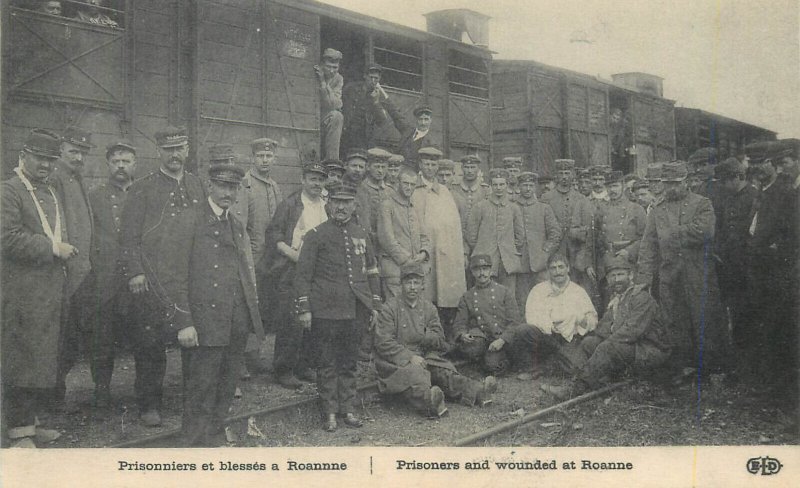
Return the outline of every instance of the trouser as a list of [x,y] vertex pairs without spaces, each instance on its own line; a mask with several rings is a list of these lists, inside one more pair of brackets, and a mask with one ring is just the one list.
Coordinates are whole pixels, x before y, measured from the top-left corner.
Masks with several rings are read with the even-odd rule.
[[358,353],[362,334],[369,320],[369,310],[359,302],[356,307],[356,319],[337,320],[321,319],[313,319],[311,331],[317,370],[317,387],[319,394],[322,413],[327,414],[353,412],[356,392],[356,377]]
[[110,386],[114,366],[115,350],[120,338],[120,330],[128,330],[124,311],[120,309],[120,297],[116,296],[98,305],[91,318],[91,332],[88,347],[88,352],[92,379],[96,387],[106,388]]
[[228,346],[210,347],[202,346],[182,350],[182,367],[184,392],[182,426],[183,442],[186,447],[200,447],[205,446],[214,447],[213,437],[221,432],[231,404],[239,375],[244,359],[243,355],[248,335],[247,319],[237,318],[232,325],[230,340]]
[[400,296],[401,292],[401,282],[399,277],[382,277],[381,280],[382,290],[384,297],[384,301],[387,302],[396,297]]
[[275,339],[273,365],[276,376],[292,373],[307,368],[310,337],[297,320],[294,311],[293,301],[289,293],[281,293],[276,310],[280,316],[275,322]]
[[577,350],[587,359],[578,372],[577,379],[582,382],[590,389],[595,389],[600,387],[608,377],[623,370],[628,367],[633,366],[636,358],[636,345],[609,341],[593,335],[582,339]]
[[[430,390],[431,386],[439,386],[447,398],[459,401],[465,405],[470,406],[474,405],[483,387],[481,382],[462,375],[451,365],[452,369],[429,364],[425,367],[429,373],[429,381],[420,381],[413,384],[407,389],[400,393],[401,397],[415,409],[424,414],[433,415],[431,397]],[[415,375],[425,379],[426,375]]]
[[12,440],[35,435],[36,414],[42,411],[50,392],[46,389],[17,387],[12,385],[3,384],[3,428],[8,438]]
[[54,389],[50,390],[50,398],[52,402],[59,403],[65,401],[66,391],[66,379],[68,374],[80,357],[82,337],[89,328],[86,323],[88,312],[87,306],[89,302],[83,284],[69,300],[64,300],[62,310],[62,320],[59,338],[58,363],[56,383]]
[[133,353],[135,365],[135,373],[134,390],[140,410],[157,409],[161,407],[163,392],[163,382],[166,370],[166,357],[165,346],[161,341],[147,342],[135,345]]
[[340,143],[344,118],[342,112],[334,110],[322,116],[321,121],[321,138],[323,154],[322,160],[333,159],[340,160]]
[[727,307],[731,322],[732,344],[742,351],[751,351],[758,345],[755,338],[760,336],[760,323],[753,314],[752,277],[745,272],[742,265],[735,269],[731,266],[723,265],[717,265],[718,272],[720,293],[723,303]]
[[457,350],[471,362],[478,363],[489,373],[493,375],[503,375],[509,373],[514,367],[518,367],[524,364],[529,360],[524,343],[514,340],[505,344],[499,351],[489,351],[488,347],[493,341],[499,337],[490,338],[484,337],[484,333],[479,329],[473,329],[468,332],[473,336],[474,340],[469,343],[459,341],[457,345]]
[[533,287],[547,279],[547,270],[537,272],[529,272],[516,274],[516,286],[515,297],[521,313],[521,317],[525,317],[525,308],[528,296]]
[[509,289],[510,293],[514,296],[516,296],[516,280],[517,282],[516,274],[512,274],[508,273],[505,267],[501,261],[498,266],[497,282],[502,285]]
[[596,310],[604,310],[601,307],[602,303],[602,299],[600,295],[599,284],[596,280],[592,279],[585,270],[583,271],[576,269],[573,267],[571,271],[571,280],[573,281],[582,287],[590,298]]
[[564,371],[571,374],[578,370],[585,361],[577,350],[581,337],[576,335],[569,342],[558,333],[546,334],[536,327],[526,325],[515,330],[514,342],[518,344],[519,350],[529,356],[534,368],[539,369],[544,361],[554,354],[558,366]]

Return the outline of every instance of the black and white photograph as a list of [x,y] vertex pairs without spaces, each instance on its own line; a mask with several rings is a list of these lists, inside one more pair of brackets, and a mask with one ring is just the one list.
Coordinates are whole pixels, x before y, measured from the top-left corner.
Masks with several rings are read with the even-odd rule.
[[[736,453],[737,482],[764,480],[786,487],[797,467],[800,432],[800,308],[800,4],[795,0],[562,0],[413,0],[2,0],[2,117],[0,182],[0,349],[2,392],[1,478],[6,486],[28,486],[14,463],[42,450],[75,459],[112,455],[108,472],[207,471],[179,458],[212,451],[210,471],[346,471],[318,453],[354,453],[367,466],[363,483],[382,470],[404,485],[402,473],[477,470],[500,477],[548,470],[621,473],[635,468],[607,448],[726,447]],[[305,460],[234,464],[264,452],[253,448],[310,448]],[[556,448],[591,448],[594,458],[558,456]],[[117,448],[146,449],[147,464]],[[657,458],[654,453],[635,473],[640,481]],[[686,479],[687,486],[711,486],[710,478]],[[674,486],[673,481],[650,479],[648,486]]]

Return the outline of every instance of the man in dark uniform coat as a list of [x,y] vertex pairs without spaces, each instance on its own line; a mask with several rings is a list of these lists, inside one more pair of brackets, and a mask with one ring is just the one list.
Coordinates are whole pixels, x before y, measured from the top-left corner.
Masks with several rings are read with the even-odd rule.
[[637,283],[649,286],[653,283],[653,276],[658,268],[658,287],[661,306],[671,314],[670,342],[674,346],[676,367],[688,366],[698,370],[702,366],[705,372],[719,372],[725,368],[727,360],[727,325],[721,303],[715,267],[712,260],[715,219],[710,201],[689,191],[685,181],[688,174],[687,163],[678,161],[663,164],[661,179],[666,186],[664,199],[657,203],[649,214],[639,252]]
[[97,408],[104,409],[111,406],[110,384],[114,365],[115,344],[123,331],[127,331],[127,315],[123,309],[123,299],[126,295],[123,281],[118,274],[119,242],[122,210],[135,175],[136,159],[134,146],[128,140],[120,140],[108,145],[106,152],[106,159],[109,173],[107,182],[90,192],[89,199],[93,212],[95,234],[93,239],[91,256],[93,283],[93,313],[91,314],[92,336],[89,350],[92,378],[95,384],[95,394],[94,401]]
[[156,134],[161,164],[159,169],[138,180],[131,186],[121,219],[120,260],[121,273],[133,295],[130,299],[134,323],[130,334],[137,339],[133,345],[136,368],[135,393],[144,425],[157,427],[161,422],[160,411],[164,376],[166,366],[165,339],[173,340],[177,330],[189,323],[189,306],[184,300],[188,286],[189,255],[186,246],[193,236],[197,211],[206,199],[206,192],[200,178],[183,170],[189,154],[188,139],[185,128],[170,127]]
[[68,297],[65,292],[66,262],[78,254],[78,248],[66,242],[65,221],[57,195],[45,182],[59,156],[60,137],[49,131],[34,128],[28,136],[19,155],[19,165],[15,170],[16,175],[2,183],[0,214],[0,245],[2,249],[2,292],[0,305],[2,312],[2,349],[3,421],[5,433],[14,447],[34,447],[55,440],[59,435],[57,431],[37,427],[36,416],[44,413],[43,392],[55,388],[58,377],[58,362],[62,331]]
[[94,146],[91,142],[91,134],[80,128],[72,126],[66,129],[62,135],[61,156],[47,182],[56,192],[61,203],[66,225],[66,233],[71,244],[78,248],[78,255],[67,262],[67,281],[66,285],[70,306],[63,333],[65,345],[61,352],[59,378],[53,399],[55,407],[63,409],[66,389],[65,382],[68,373],[79,357],[81,344],[85,342],[84,338],[90,313],[91,295],[92,287],[88,278],[91,270],[90,254],[93,236],[93,219],[86,186],[82,175],[88,153]]
[[330,188],[328,207],[331,218],[308,232],[301,250],[294,281],[299,320],[305,329],[310,329],[317,363],[317,383],[322,411],[326,418],[325,430],[332,431],[337,429],[337,414],[341,415],[345,424],[352,427],[359,427],[363,424],[354,414],[354,401],[356,390],[356,366],[361,339],[381,302],[379,278],[375,253],[366,231],[352,218],[355,208],[355,188],[343,184]]
[[418,169],[419,159],[418,152],[421,148],[426,147],[433,146],[435,141],[432,140],[430,133],[433,112],[431,108],[425,105],[414,108],[413,113],[416,120],[414,124],[408,121],[398,108],[390,103],[386,103],[385,106],[396,128],[400,133],[400,139],[398,143],[398,153],[405,157],[404,163],[416,170]]
[[495,377],[489,376],[482,381],[474,380],[459,373],[450,361],[441,356],[448,348],[436,309],[433,303],[421,296],[425,271],[420,263],[410,263],[401,268],[401,294],[388,301],[379,312],[376,325],[376,366],[379,376],[379,391],[383,394],[399,394],[417,410],[432,417],[440,417],[446,410],[444,396],[459,400],[467,406],[479,405],[484,406],[491,402],[497,383]]
[[669,357],[670,347],[668,340],[667,324],[657,303],[643,285],[633,285],[633,264],[625,257],[617,256],[608,261],[607,271],[609,284],[612,294],[607,310],[594,331],[582,338],[573,357],[575,380],[566,386],[541,385],[543,390],[562,400],[601,387],[608,377],[629,367],[635,370],[645,370],[657,367]]
[[182,358],[184,393],[182,431],[184,445],[188,447],[214,447],[225,443],[220,439],[224,434],[223,420],[227,415],[233,396],[238,376],[244,361],[244,352],[248,335],[253,332],[261,340],[264,336],[260,317],[249,241],[243,225],[229,210],[234,203],[245,171],[235,164],[222,163],[213,165],[209,169],[208,199],[198,210],[193,239],[186,243],[190,253],[187,299],[191,317],[177,330],[177,339],[182,348]]
[[341,146],[346,152],[353,148],[372,148],[374,144],[374,136],[376,128],[386,122],[389,117],[381,102],[382,98],[385,94],[379,84],[383,67],[373,64],[368,67],[363,81],[345,84],[342,94],[342,111],[344,118],[344,124],[342,132]]

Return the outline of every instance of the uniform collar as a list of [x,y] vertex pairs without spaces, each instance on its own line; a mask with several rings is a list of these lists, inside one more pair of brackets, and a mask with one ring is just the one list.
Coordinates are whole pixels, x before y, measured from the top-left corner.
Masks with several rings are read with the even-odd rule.
[[489,197],[489,201],[494,204],[494,205],[503,207],[508,206],[509,202],[508,198],[502,198],[498,199],[494,194]]
[[470,191],[470,192],[479,190],[481,186],[481,185],[480,181],[476,178],[473,185],[467,185],[465,181],[462,180],[461,184],[459,185],[466,191]]
[[269,176],[265,177],[261,176],[258,172],[251,169],[251,170],[248,171],[248,176],[249,176],[269,185],[273,185],[275,184],[274,180],[270,177]]
[[227,209],[223,209],[216,204],[209,195],[208,202],[213,213],[219,220],[223,220],[227,219]]

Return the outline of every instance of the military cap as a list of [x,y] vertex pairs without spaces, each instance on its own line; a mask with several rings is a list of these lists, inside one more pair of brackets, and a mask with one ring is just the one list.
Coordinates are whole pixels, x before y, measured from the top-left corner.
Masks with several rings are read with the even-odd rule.
[[399,154],[391,154],[391,155],[388,159],[388,165],[391,166],[399,166],[405,162],[405,157]]
[[645,188],[649,188],[649,184],[647,180],[642,179],[638,179],[634,181],[632,188],[633,191],[637,191],[639,189]]
[[618,183],[623,181],[623,175],[622,171],[612,170],[606,177],[606,184],[614,183]]
[[234,162],[236,158],[236,154],[233,145],[228,143],[219,143],[209,147],[209,159],[212,163],[217,162]]
[[492,267],[492,261],[490,256],[486,254],[478,254],[470,257],[469,265],[471,270],[478,267]]
[[572,159],[557,159],[553,162],[555,162],[556,170],[559,171],[564,171],[569,170],[571,171],[575,169],[575,161]]
[[30,131],[23,145],[23,150],[37,156],[50,159],[56,159],[60,157],[60,150],[61,138],[56,133],[49,130],[36,128]]
[[576,174],[579,180],[580,179],[589,179],[591,178],[591,174],[588,168],[580,168],[576,170]]
[[345,170],[343,163],[337,159],[329,159],[322,162],[322,164],[328,174],[334,171],[339,171],[344,172]]
[[278,142],[272,139],[268,138],[259,138],[251,141],[251,149],[253,154],[262,151],[266,151],[275,152],[278,146]]
[[614,256],[605,260],[606,268],[607,273],[616,269],[631,270],[633,269],[633,265],[627,258],[620,256]]
[[91,142],[91,134],[86,130],[76,126],[69,126],[62,132],[62,141],[75,145],[87,150],[95,147]]
[[409,263],[401,266],[400,272],[401,276],[401,281],[407,277],[412,276],[424,277],[425,273],[422,264],[418,263]]
[[654,163],[648,163],[646,170],[645,179],[649,181],[660,181],[664,163],[656,162]]
[[310,173],[317,173],[327,177],[327,173],[325,168],[320,162],[312,161],[307,163],[303,166],[302,171],[303,175]]
[[715,177],[718,179],[723,179],[734,178],[740,175],[745,175],[746,169],[744,165],[735,157],[731,157],[718,164],[714,167]]
[[523,172],[519,174],[517,178],[519,183],[532,182],[536,182],[539,178],[537,174],[533,172]]
[[460,161],[462,165],[469,164],[480,165],[482,161],[481,160],[479,156],[471,154],[471,155],[464,156]]
[[335,49],[331,48],[327,48],[323,51],[322,58],[333,61],[340,61],[342,58],[342,53]]
[[591,176],[601,176],[608,177],[612,171],[610,166],[606,165],[595,165],[588,168]]
[[782,139],[773,144],[770,156],[773,161],[777,162],[783,158],[788,157],[794,159],[798,159],[798,154],[800,151],[800,140],[796,139]]
[[358,158],[362,159],[366,162],[368,159],[367,151],[361,148],[354,148],[350,149],[345,158],[345,161],[349,161],[351,159]]
[[415,117],[419,117],[424,114],[431,115],[433,114],[433,111],[429,106],[425,105],[424,105],[416,107],[413,111],[414,118]]
[[549,183],[553,181],[553,177],[548,175],[543,175],[539,176],[539,183],[542,184]]
[[763,141],[751,143],[745,146],[745,153],[753,164],[760,164],[770,157],[770,153],[774,143],[770,141]]
[[697,150],[690,155],[687,162],[689,166],[693,167],[702,165],[711,164],[715,164],[717,160],[717,152],[716,148],[712,147],[704,147]]
[[236,184],[240,183],[245,174],[244,169],[240,166],[231,162],[217,162],[210,165],[208,172],[209,176],[209,180]]
[[442,158],[443,154],[438,148],[429,146],[419,149],[418,154],[421,159],[432,160],[438,160]]
[[509,168],[513,167],[520,168],[522,167],[523,162],[521,157],[505,157],[502,159],[503,167],[505,168]]
[[342,182],[337,182],[337,183],[328,187],[329,195],[328,196],[329,200],[354,200],[356,195],[356,188],[349,184]]
[[714,174],[714,166],[710,164],[701,164],[695,168],[690,174],[693,176],[696,176],[705,179],[711,178]]
[[503,168],[492,168],[489,172],[489,179],[500,178],[507,179],[511,176],[510,175],[507,169]]
[[455,171],[455,164],[452,160],[448,159],[440,159],[438,162],[438,171],[445,170]]
[[367,150],[367,161],[369,165],[376,162],[381,162],[386,163],[392,154],[384,149],[379,147],[375,147]]
[[136,149],[130,141],[126,139],[118,139],[113,142],[107,146],[105,155],[107,159],[111,156],[114,151],[120,150],[124,150],[136,154]]
[[185,127],[169,126],[163,130],[156,133],[155,136],[158,146],[162,148],[170,148],[182,146],[188,142],[188,135]]
[[686,162],[682,161],[672,161],[674,162],[664,163],[662,167],[661,181],[666,182],[679,182],[685,180],[688,175],[688,167]]
[[368,73],[375,72],[382,73],[383,69],[383,67],[378,64],[374,63],[369,65],[366,71]]

